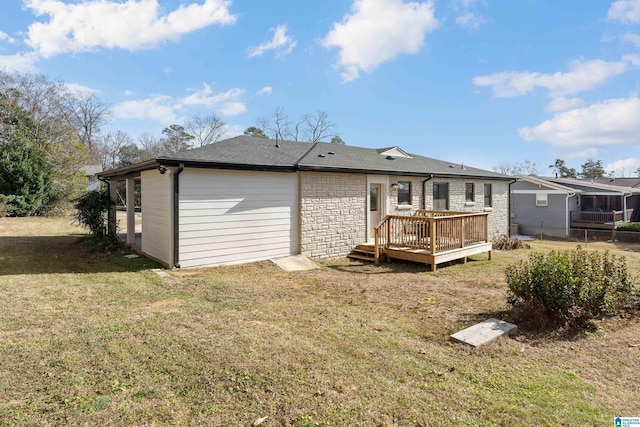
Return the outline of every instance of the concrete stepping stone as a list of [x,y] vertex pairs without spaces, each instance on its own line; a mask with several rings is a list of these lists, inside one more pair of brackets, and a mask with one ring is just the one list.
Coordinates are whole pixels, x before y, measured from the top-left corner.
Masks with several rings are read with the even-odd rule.
[[502,335],[507,334],[511,335],[516,332],[517,326],[513,324],[493,318],[489,318],[489,319],[453,334],[449,337],[453,340],[477,347],[492,341]]

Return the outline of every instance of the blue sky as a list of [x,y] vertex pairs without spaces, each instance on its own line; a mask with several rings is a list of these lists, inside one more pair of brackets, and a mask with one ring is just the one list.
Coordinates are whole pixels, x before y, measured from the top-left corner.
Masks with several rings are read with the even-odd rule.
[[227,134],[232,137],[281,106],[292,118],[326,110],[346,144],[375,148],[397,145],[409,152],[489,169],[499,164],[535,161],[542,175],[558,157],[577,169],[588,157],[603,161],[606,170],[629,177],[640,164],[640,0],[552,0],[463,0],[415,2],[396,0],[253,1],[247,0],[5,0],[0,15],[0,68],[60,78],[76,90],[91,90],[111,105],[112,115],[106,130],[125,130],[134,138],[145,132],[160,136],[162,129],[191,115],[219,114],[228,125]]

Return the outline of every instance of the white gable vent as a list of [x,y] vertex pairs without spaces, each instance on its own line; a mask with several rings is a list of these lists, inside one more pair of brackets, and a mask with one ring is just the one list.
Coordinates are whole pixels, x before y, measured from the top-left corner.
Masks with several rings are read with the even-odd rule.
[[548,206],[548,193],[536,193],[536,206]]

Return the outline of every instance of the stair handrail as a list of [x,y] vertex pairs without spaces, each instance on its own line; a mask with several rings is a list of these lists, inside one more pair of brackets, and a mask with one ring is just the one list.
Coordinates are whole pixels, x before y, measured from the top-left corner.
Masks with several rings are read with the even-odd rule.
[[376,265],[379,264],[381,258],[383,254],[383,250],[388,246],[390,230],[389,231],[390,224],[389,219],[389,215],[387,215],[375,226],[374,231],[374,261]]

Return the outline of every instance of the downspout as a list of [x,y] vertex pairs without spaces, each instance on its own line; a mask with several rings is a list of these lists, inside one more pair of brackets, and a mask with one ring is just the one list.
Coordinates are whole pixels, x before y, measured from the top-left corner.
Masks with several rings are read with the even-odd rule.
[[173,231],[174,235],[173,241],[174,245],[173,252],[173,268],[180,268],[179,259],[179,175],[183,172],[184,168],[184,163],[180,163],[174,175],[174,198],[173,205],[174,213],[173,217],[174,223]]
[[511,237],[512,214],[512,199],[511,186],[512,184],[517,182],[517,180],[510,180],[508,184],[508,191],[509,195],[508,200],[508,226],[507,235],[510,239]]
[[425,183],[434,178],[434,174],[430,174],[428,178],[424,179],[422,182],[422,198],[423,204],[422,202],[423,207],[422,207],[425,211],[426,209],[426,190]]
[[[116,230],[116,223],[115,214],[114,209],[115,211],[115,205],[109,209],[107,213],[107,228],[108,234],[115,234]],[[110,178],[102,178],[98,177],[98,180],[105,183],[107,186],[107,193],[111,198],[111,187]]]

